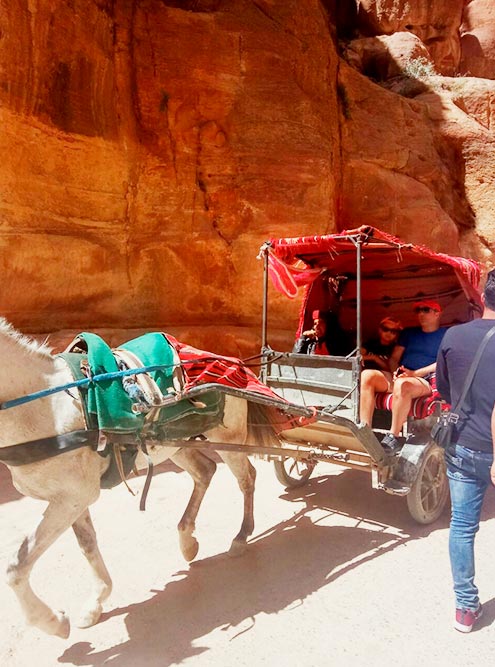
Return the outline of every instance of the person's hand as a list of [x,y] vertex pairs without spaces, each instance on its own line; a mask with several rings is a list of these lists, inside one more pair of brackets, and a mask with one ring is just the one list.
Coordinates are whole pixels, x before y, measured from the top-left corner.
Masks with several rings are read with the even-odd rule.
[[316,333],[314,329],[309,330],[305,331],[304,331],[302,335],[309,338],[314,338],[316,337]]
[[414,377],[416,376],[415,371],[408,369],[403,366],[399,366],[395,372],[394,375],[394,380],[401,377]]
[[491,467],[490,471],[491,479],[492,484],[495,485],[495,460]]

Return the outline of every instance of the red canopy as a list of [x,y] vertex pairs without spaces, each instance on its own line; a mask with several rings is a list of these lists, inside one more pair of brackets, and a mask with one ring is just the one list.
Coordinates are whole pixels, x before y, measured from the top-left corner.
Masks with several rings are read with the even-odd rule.
[[363,331],[372,330],[384,315],[393,315],[402,319],[404,325],[416,324],[411,305],[417,300],[427,298],[438,300],[444,310],[442,323],[451,324],[466,321],[480,315],[482,308],[478,288],[480,277],[480,265],[472,260],[434,252],[426,247],[403,242],[396,237],[369,226],[364,226],[357,229],[347,230],[337,234],[294,238],[271,239],[268,249],[269,271],[275,287],[291,298],[297,295],[297,286],[305,285],[306,289],[299,330],[308,325],[311,309],[326,307],[334,309],[338,301],[339,318],[343,327],[350,331],[355,330],[357,246],[361,248]]

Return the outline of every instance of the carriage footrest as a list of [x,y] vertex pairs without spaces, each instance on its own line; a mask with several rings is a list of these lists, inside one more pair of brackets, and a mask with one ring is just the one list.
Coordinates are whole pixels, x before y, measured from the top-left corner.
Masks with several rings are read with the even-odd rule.
[[401,482],[393,479],[390,479],[383,483],[379,485],[378,488],[390,494],[395,495],[403,496],[407,495],[410,491],[410,486],[405,485]]

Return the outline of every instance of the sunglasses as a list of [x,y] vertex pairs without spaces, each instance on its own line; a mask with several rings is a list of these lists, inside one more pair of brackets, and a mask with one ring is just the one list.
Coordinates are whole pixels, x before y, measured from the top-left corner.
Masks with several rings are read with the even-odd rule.
[[400,329],[392,328],[382,325],[380,325],[380,329],[385,332],[389,333],[398,334],[400,333]]
[[424,306],[422,306],[414,308],[414,311],[416,314],[421,313],[437,312],[437,310],[436,309]]

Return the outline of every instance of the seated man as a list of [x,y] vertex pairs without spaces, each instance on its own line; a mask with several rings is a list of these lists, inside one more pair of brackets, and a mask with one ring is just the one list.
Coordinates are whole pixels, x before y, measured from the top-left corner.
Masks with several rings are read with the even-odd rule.
[[431,382],[434,378],[438,348],[446,330],[440,327],[441,307],[435,300],[423,300],[414,304],[413,308],[418,318],[419,326],[407,328],[402,332],[390,358],[390,371],[374,370],[364,370],[361,376],[360,420],[371,427],[376,393],[393,392],[392,415],[391,430],[383,437],[382,446],[390,453],[394,453],[400,446],[398,438],[403,425],[407,418],[413,399],[432,394]]
[[398,336],[403,327],[398,319],[389,316],[382,319],[379,324],[377,336],[368,339],[362,346],[361,351],[362,365],[363,369],[375,369],[390,372],[390,358],[393,351],[397,344]]

